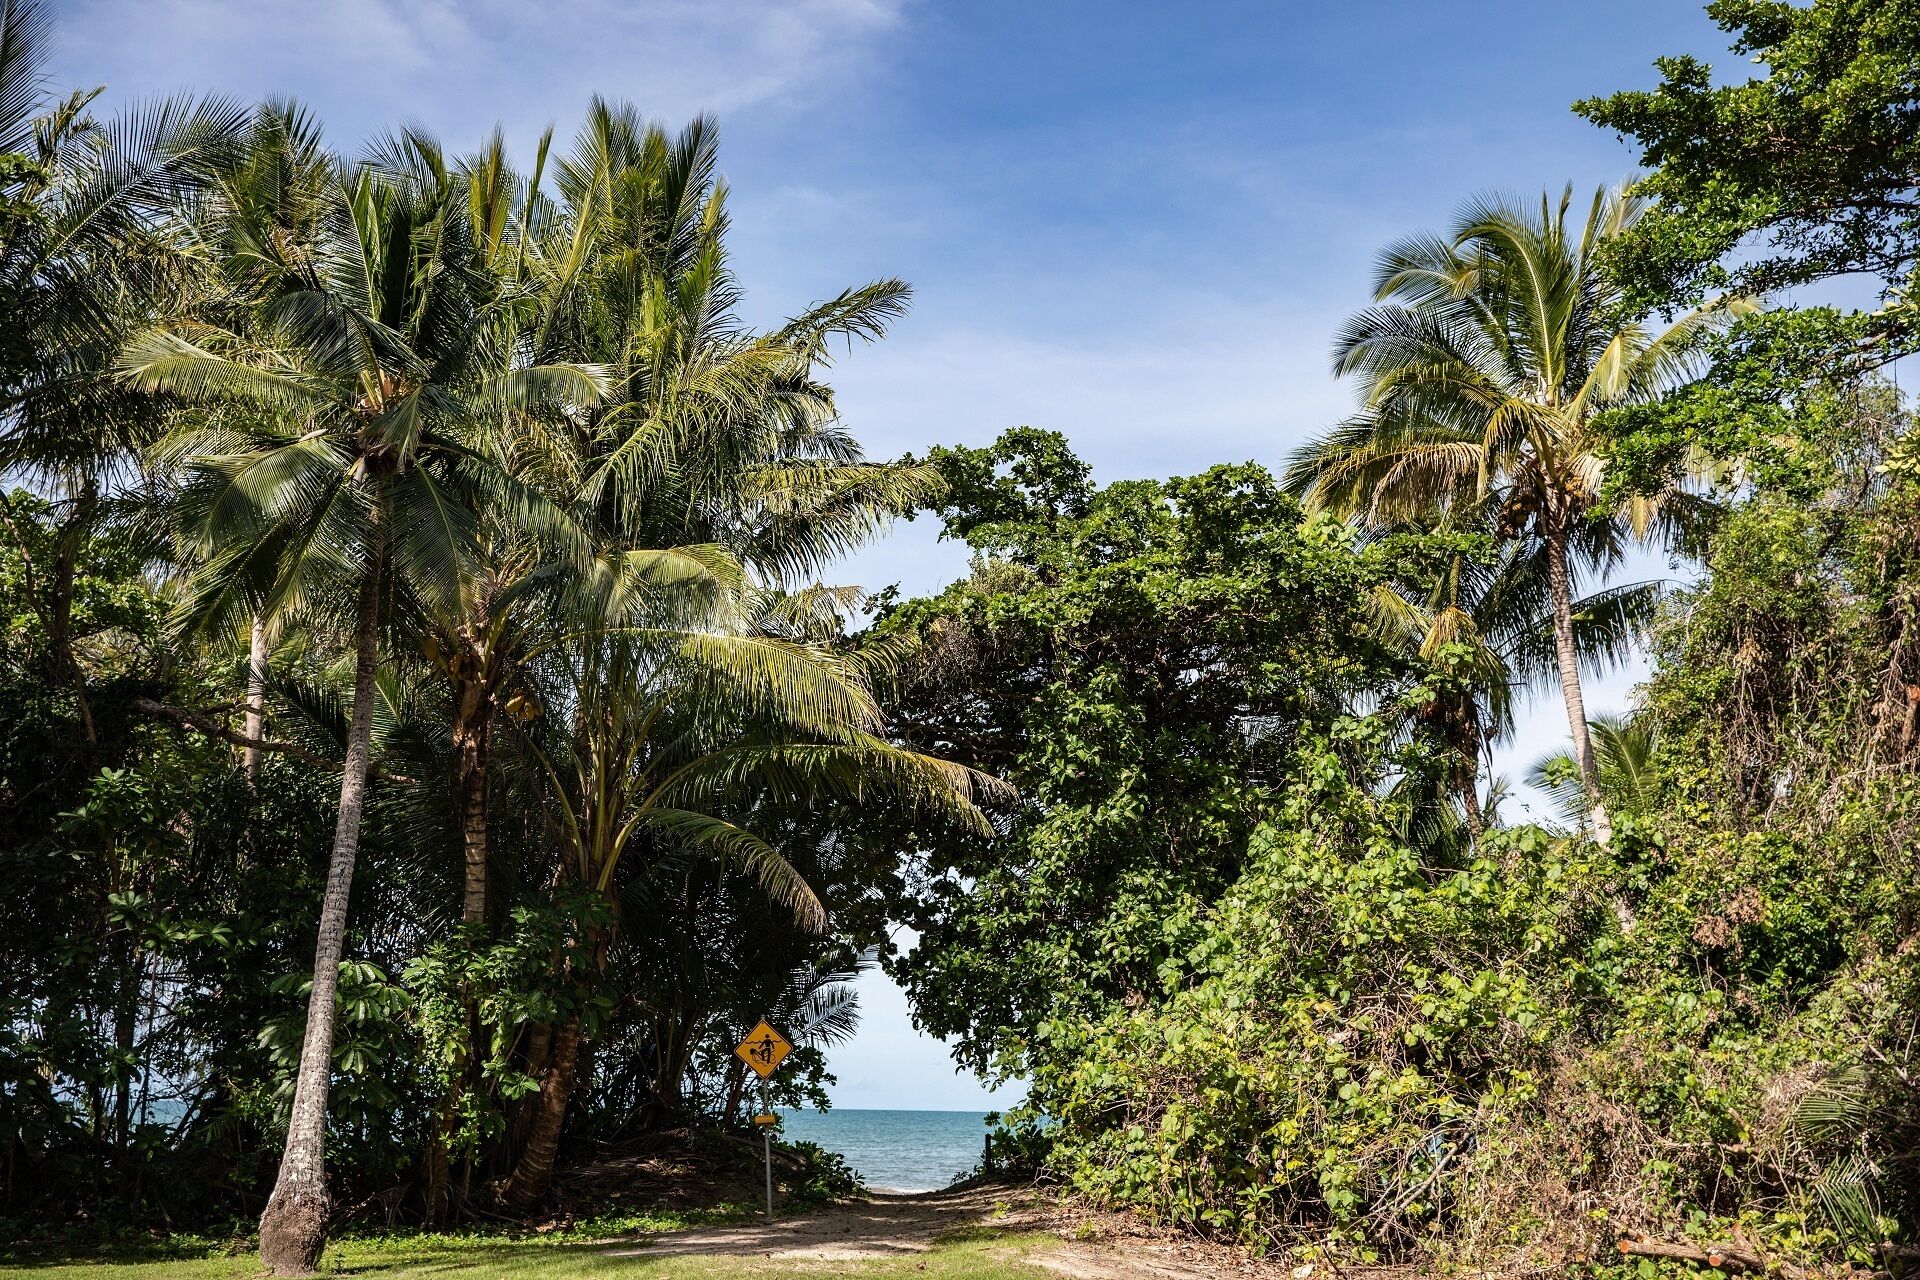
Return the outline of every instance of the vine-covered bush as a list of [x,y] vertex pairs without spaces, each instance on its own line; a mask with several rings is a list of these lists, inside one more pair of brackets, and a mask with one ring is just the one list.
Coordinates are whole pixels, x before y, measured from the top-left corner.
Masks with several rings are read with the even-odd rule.
[[1394,1241],[1451,1211],[1463,1165],[1476,1158],[1482,1131],[1537,1092],[1566,1005],[1550,984],[1584,918],[1603,911],[1586,876],[1534,828],[1499,834],[1465,868],[1430,868],[1394,828],[1388,806],[1355,781],[1345,758],[1370,726],[1352,721],[1339,727],[1347,753],[1326,739],[1307,744],[1305,776],[1253,836],[1245,875],[1211,911],[1200,943],[1168,971],[1161,996],[1093,1023],[1049,1022],[1037,1092],[1061,1120],[1053,1166],[1088,1191],[1184,1222],[1265,1241],[1303,1224],[1328,1227],[1337,1241]]

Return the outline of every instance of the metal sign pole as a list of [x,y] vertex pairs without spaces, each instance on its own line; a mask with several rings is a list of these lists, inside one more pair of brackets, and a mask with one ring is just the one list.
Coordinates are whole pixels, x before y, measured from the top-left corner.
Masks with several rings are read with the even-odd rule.
[[778,1117],[771,1112],[769,1078],[794,1047],[763,1018],[734,1051],[760,1078],[761,1114],[754,1116],[754,1122],[763,1132],[763,1159],[765,1167],[766,1216],[770,1222],[773,1217],[773,1183],[771,1163],[771,1130],[778,1122]]
[[[765,1168],[766,1215],[770,1223],[773,1217],[773,1182],[772,1178],[770,1144],[771,1125],[762,1125],[763,1141],[763,1153]],[[766,1114],[771,1114],[767,1093],[766,1081],[762,1080],[762,1111]]]

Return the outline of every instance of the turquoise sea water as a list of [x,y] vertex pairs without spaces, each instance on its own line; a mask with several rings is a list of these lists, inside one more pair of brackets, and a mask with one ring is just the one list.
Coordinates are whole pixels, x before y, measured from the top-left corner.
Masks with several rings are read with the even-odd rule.
[[927,1191],[945,1187],[980,1164],[985,1133],[984,1112],[836,1108],[824,1114],[812,1110],[782,1112],[782,1131],[786,1137],[812,1142],[844,1156],[872,1189]]

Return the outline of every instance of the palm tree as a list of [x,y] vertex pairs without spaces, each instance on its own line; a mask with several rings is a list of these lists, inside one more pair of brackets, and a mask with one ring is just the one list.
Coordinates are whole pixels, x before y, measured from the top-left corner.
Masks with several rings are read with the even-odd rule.
[[352,705],[336,827],[319,924],[308,1014],[283,1160],[261,1224],[262,1259],[277,1274],[310,1273],[324,1242],[329,1209],[324,1144],[336,992],[369,766],[384,601],[404,593],[429,601],[452,598],[473,551],[473,499],[483,462],[461,442],[471,422],[504,406],[598,399],[598,373],[580,366],[516,366],[497,350],[505,306],[493,279],[473,267],[467,204],[426,140],[409,136],[395,145],[418,161],[413,173],[374,163],[336,172],[310,252],[292,256],[277,293],[244,330],[196,319],[150,330],[127,345],[122,366],[129,385],[184,400],[250,409],[200,427],[176,447],[190,462],[182,503],[209,558],[187,596],[187,610],[202,627],[243,609],[256,616],[319,605],[341,583],[353,599],[347,635],[355,656]]
[[[1419,703],[1402,705],[1406,732],[1424,732],[1439,740],[1450,758],[1444,779],[1457,795],[1470,839],[1477,843],[1487,825],[1478,790],[1479,769],[1485,754],[1513,732],[1517,696],[1545,682],[1557,668],[1547,567],[1540,546],[1511,540],[1496,544],[1491,560],[1457,551],[1446,554],[1432,572],[1411,580],[1377,584],[1369,602],[1377,636],[1422,674],[1427,696]],[[1622,662],[1650,620],[1660,595],[1659,583],[1636,583],[1604,589],[1572,603],[1574,642],[1581,662],[1589,668]]]
[[0,474],[22,477],[55,503],[58,527],[48,561],[35,565],[23,522],[0,495],[0,521],[20,544],[40,589],[30,596],[45,628],[56,681],[71,687],[83,738],[92,745],[97,737],[90,699],[72,644],[72,591],[77,555],[113,507],[114,490],[138,481],[138,452],[162,425],[160,408],[109,377],[123,340],[194,283],[193,263],[180,233],[182,214],[229,151],[247,117],[246,108],[225,99],[162,99],[102,122],[89,112],[98,90],[57,99],[48,94],[45,77],[51,18],[35,0],[0,0],[0,313],[7,317],[0,343]]
[[1622,296],[1601,265],[1601,252],[1641,216],[1643,201],[1603,189],[1595,194],[1582,225],[1569,225],[1570,186],[1556,207],[1545,195],[1536,209],[1494,198],[1468,205],[1447,237],[1416,237],[1388,249],[1377,262],[1376,305],[1348,321],[1336,341],[1336,371],[1361,379],[1363,407],[1358,415],[1294,454],[1288,484],[1315,506],[1340,511],[1379,528],[1449,512],[1495,521],[1500,537],[1538,547],[1546,572],[1555,661],[1594,835],[1604,843],[1611,834],[1584,708],[1574,614],[1577,574],[1607,568],[1627,540],[1670,528],[1689,514],[1694,501],[1678,490],[1657,498],[1608,496],[1595,419],[1608,410],[1654,400],[1689,375],[1703,339],[1739,308],[1727,302],[1695,310],[1663,328],[1621,314]]
[[[746,331],[734,317],[738,293],[724,264],[724,190],[714,176],[716,138],[710,121],[697,121],[674,140],[626,108],[595,101],[574,151],[559,163],[558,202],[542,190],[549,144],[543,139],[530,177],[515,173],[498,136],[458,167],[477,234],[470,248],[480,268],[510,282],[516,295],[514,348],[542,360],[588,360],[609,368],[614,394],[590,415],[570,418],[508,409],[477,425],[470,446],[489,457],[497,487],[480,507],[476,546],[457,593],[431,615],[425,655],[446,677],[452,713],[455,807],[465,862],[462,920],[478,926],[488,917],[489,765],[499,724],[538,716],[548,700],[530,679],[531,660],[560,625],[584,636],[608,621],[591,610],[686,587],[724,561],[730,589],[812,570],[919,499],[930,477],[922,468],[866,465],[835,420],[830,392],[816,380],[829,338],[876,337],[902,304],[905,288],[893,283],[848,292],[765,335]],[[429,1160],[429,1209],[445,1201],[446,1143]],[[612,597],[596,598],[593,583],[621,582]],[[399,170],[413,162],[402,155],[385,162]]]
[[[549,762],[554,807],[562,820],[562,878],[615,900],[618,874],[630,851],[643,847],[659,858],[702,856],[727,860],[745,870],[805,928],[822,928],[826,916],[817,894],[773,844],[726,814],[752,811],[755,799],[789,807],[824,797],[852,805],[886,794],[989,830],[972,797],[999,785],[969,769],[894,746],[878,736],[882,725],[870,687],[870,660],[820,643],[821,592],[796,597],[747,586],[736,561],[710,546],[676,591],[635,589],[634,581],[685,570],[670,563],[693,553],[631,553],[612,572],[587,584],[597,601],[582,612],[601,621],[545,656],[561,679],[553,702],[568,709],[565,735]],[[550,1185],[560,1132],[574,1084],[583,1021],[576,1011],[553,1030],[531,1133],[502,1196],[522,1207],[538,1202]],[[592,964],[604,968],[610,935],[595,937]]]
[[437,620],[432,660],[449,674],[453,697],[460,822],[466,854],[465,920],[484,918],[486,890],[486,760],[495,717],[510,700],[545,611],[587,558],[719,544],[753,574],[770,583],[810,574],[923,500],[933,479],[925,467],[867,463],[837,422],[830,389],[817,379],[833,339],[878,338],[903,307],[908,290],[895,280],[847,291],[767,333],[752,333],[737,322],[738,293],[725,262],[725,187],[716,179],[717,137],[711,120],[698,119],[674,139],[630,108],[595,99],[573,152],[558,163],[558,203],[542,190],[548,146],[543,138],[532,175],[522,180],[507,160],[499,136],[461,166],[485,267],[523,289],[515,336],[540,360],[586,362],[608,369],[611,393],[582,423],[506,412],[485,424],[476,445],[519,485],[508,518],[483,525],[482,554],[453,614]]
[[[1604,795],[1609,808],[1643,812],[1652,801],[1656,779],[1657,733],[1650,716],[1595,715],[1591,727]],[[1562,819],[1575,827],[1586,822],[1588,802],[1575,761],[1565,751],[1552,753],[1535,762],[1527,772],[1526,782],[1550,795]]]
[[926,466],[868,462],[837,418],[831,389],[820,380],[835,341],[877,340],[905,310],[911,290],[896,279],[845,290],[767,332],[752,332],[737,317],[740,295],[725,254],[727,188],[715,178],[718,134],[710,118],[697,119],[674,137],[643,123],[631,107],[594,99],[577,143],[557,167],[561,207],[535,251],[546,302],[535,351],[564,352],[608,366],[615,390],[575,448],[584,517],[600,522],[621,546],[654,548],[719,543],[760,579],[794,587],[928,497],[935,478]]

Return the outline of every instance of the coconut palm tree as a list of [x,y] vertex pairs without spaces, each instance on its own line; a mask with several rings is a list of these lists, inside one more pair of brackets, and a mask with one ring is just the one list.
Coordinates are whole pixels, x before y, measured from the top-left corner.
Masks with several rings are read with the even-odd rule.
[[[478,443],[506,474],[549,502],[538,525],[550,536],[532,538],[526,498],[517,500],[510,520],[483,528],[484,557],[454,616],[438,620],[432,659],[447,671],[453,689],[461,822],[467,854],[466,919],[485,916],[485,762],[494,718],[512,697],[525,655],[558,591],[595,556],[602,571],[621,557],[717,544],[763,584],[813,574],[926,497],[933,476],[924,467],[867,463],[837,421],[830,389],[818,380],[832,340],[876,339],[903,308],[907,289],[894,280],[848,291],[764,334],[745,329],[737,318],[738,291],[725,265],[725,188],[715,177],[717,133],[704,117],[673,138],[628,107],[594,99],[576,146],[558,165],[557,201],[542,190],[549,146],[543,138],[531,176],[516,174],[498,137],[461,166],[486,267],[524,290],[517,337],[539,360],[589,362],[608,369],[611,391],[599,408],[578,421],[502,414]],[[683,554],[652,565],[691,564]]]
[[726,187],[716,179],[718,131],[702,117],[673,137],[643,122],[631,107],[595,99],[575,147],[557,165],[560,208],[536,254],[547,301],[535,351],[568,352],[610,368],[615,389],[576,448],[583,509],[629,546],[658,548],[718,542],[762,581],[796,587],[929,496],[934,476],[923,466],[868,462],[837,418],[831,389],[820,380],[836,342],[878,339],[904,311],[911,291],[897,279],[846,290],[766,332],[753,332],[738,319],[739,291],[725,257]]
[[[1460,552],[1447,553],[1429,575],[1411,581],[1380,583],[1368,600],[1378,637],[1424,675],[1422,701],[1399,704],[1406,732],[1425,732],[1440,741],[1451,760],[1443,772],[1459,801],[1469,836],[1476,844],[1487,825],[1478,790],[1479,770],[1487,752],[1513,734],[1518,697],[1552,678],[1556,664],[1549,576],[1541,547],[1512,540],[1495,544],[1491,559]],[[1650,622],[1661,591],[1658,583],[1635,583],[1603,589],[1572,603],[1574,643],[1582,665],[1589,669],[1622,662]]]
[[[322,213],[335,177],[337,160],[325,148],[317,121],[303,107],[288,101],[271,101],[256,108],[242,137],[216,167],[184,230],[198,257],[209,269],[199,291],[186,302],[199,317],[236,332],[258,332],[264,310],[275,303],[302,268],[304,256],[317,241]],[[256,613],[247,621],[244,739],[257,744],[265,737],[269,664],[282,621]],[[250,781],[257,778],[262,751],[259,744],[243,748],[242,766]],[[151,470],[160,477],[170,475],[174,459],[164,447],[150,455]]]
[[236,609],[267,616],[324,606],[329,593],[343,590],[353,601],[344,631],[354,655],[353,699],[336,828],[318,929],[312,987],[285,1151],[261,1225],[262,1261],[278,1274],[310,1272],[324,1243],[329,1210],[324,1143],[336,989],[367,782],[384,603],[405,594],[428,602],[451,599],[473,554],[474,500],[485,465],[463,442],[472,422],[505,406],[594,401],[603,391],[598,372],[579,365],[520,366],[500,355],[507,304],[492,277],[474,268],[467,200],[423,139],[408,137],[395,145],[414,152],[414,173],[373,162],[335,173],[310,251],[294,256],[277,293],[244,330],[198,319],[155,328],[127,343],[122,362],[125,381],[138,390],[251,411],[215,418],[175,446],[188,465],[181,505],[208,559],[186,594],[185,612],[201,627],[224,620]]
[[[693,590],[709,599],[811,570],[920,498],[930,477],[921,468],[867,465],[835,421],[830,392],[816,380],[830,338],[876,337],[905,297],[897,284],[850,291],[767,334],[750,333],[736,319],[737,291],[724,265],[724,192],[714,177],[715,137],[710,121],[699,120],[674,140],[626,108],[595,101],[576,148],[559,163],[558,200],[542,190],[549,144],[543,138],[531,176],[516,173],[498,136],[457,167],[477,233],[470,247],[480,268],[512,283],[515,338],[506,348],[544,360],[592,361],[609,369],[613,394],[586,415],[561,416],[506,409],[480,425],[470,444],[521,491],[481,503],[473,555],[456,594],[427,620],[425,655],[446,677],[452,714],[455,806],[465,861],[462,919],[477,926],[488,918],[488,767],[499,725],[541,716],[550,696],[532,678],[532,655],[548,647],[556,628],[587,636],[640,599]],[[445,1202],[446,1141],[429,1162],[429,1209]],[[383,160],[397,172],[417,166],[417,150]]]
[[30,596],[45,628],[56,681],[71,687],[83,738],[96,742],[95,720],[71,636],[75,557],[114,507],[115,492],[138,482],[138,453],[161,427],[164,414],[149,398],[133,395],[110,375],[123,340],[195,283],[195,267],[181,232],[183,213],[233,146],[248,116],[245,107],[226,99],[161,99],[103,121],[90,112],[98,90],[56,98],[45,83],[51,16],[35,0],[0,0],[0,316],[0,474],[23,478],[55,503],[58,526],[50,557],[34,565],[23,524],[0,494],[0,523],[21,543],[39,589]]
[[1695,310],[1662,327],[1621,313],[1622,296],[1601,266],[1601,252],[1641,215],[1643,201],[1604,189],[1594,195],[1583,222],[1572,223],[1570,186],[1556,205],[1544,195],[1536,208],[1495,198],[1467,205],[1446,237],[1417,237],[1389,248],[1378,260],[1375,306],[1349,320],[1336,340],[1335,371],[1360,379],[1361,413],[1295,453],[1288,472],[1289,486],[1316,507],[1337,510],[1378,528],[1457,511],[1459,523],[1492,520],[1500,537],[1538,548],[1546,573],[1555,661],[1594,835],[1603,842],[1611,836],[1584,706],[1574,599],[1580,572],[1610,567],[1627,541],[1672,531],[1697,505],[1686,492],[1617,498],[1607,495],[1596,419],[1607,410],[1655,400],[1690,374],[1703,339],[1740,309],[1726,302]]
[[[1591,728],[1604,796],[1610,808],[1641,812],[1652,802],[1656,780],[1657,733],[1649,716],[1595,715]],[[1577,827],[1586,821],[1588,802],[1575,760],[1563,750],[1541,758],[1529,768],[1525,781],[1551,796],[1562,820]]]
[[[874,659],[840,651],[820,641],[836,599],[823,591],[793,596],[748,586],[738,565],[719,547],[707,547],[702,568],[681,591],[634,590],[630,575],[651,576],[667,566],[651,554],[587,585],[600,599],[583,613],[602,621],[545,657],[560,676],[553,703],[566,708],[565,734],[547,763],[562,830],[562,878],[615,900],[623,861],[640,848],[657,860],[697,855],[738,864],[807,929],[825,926],[825,911],[813,889],[776,847],[740,820],[760,802],[787,808],[823,798],[852,805],[885,795],[989,829],[973,798],[1000,785],[971,770],[887,743],[871,688]],[[562,1125],[573,1088],[583,1023],[577,1012],[553,1029],[531,1132],[502,1196],[520,1207],[538,1202],[550,1185]],[[594,940],[591,963],[603,967],[611,937],[603,931]]]

